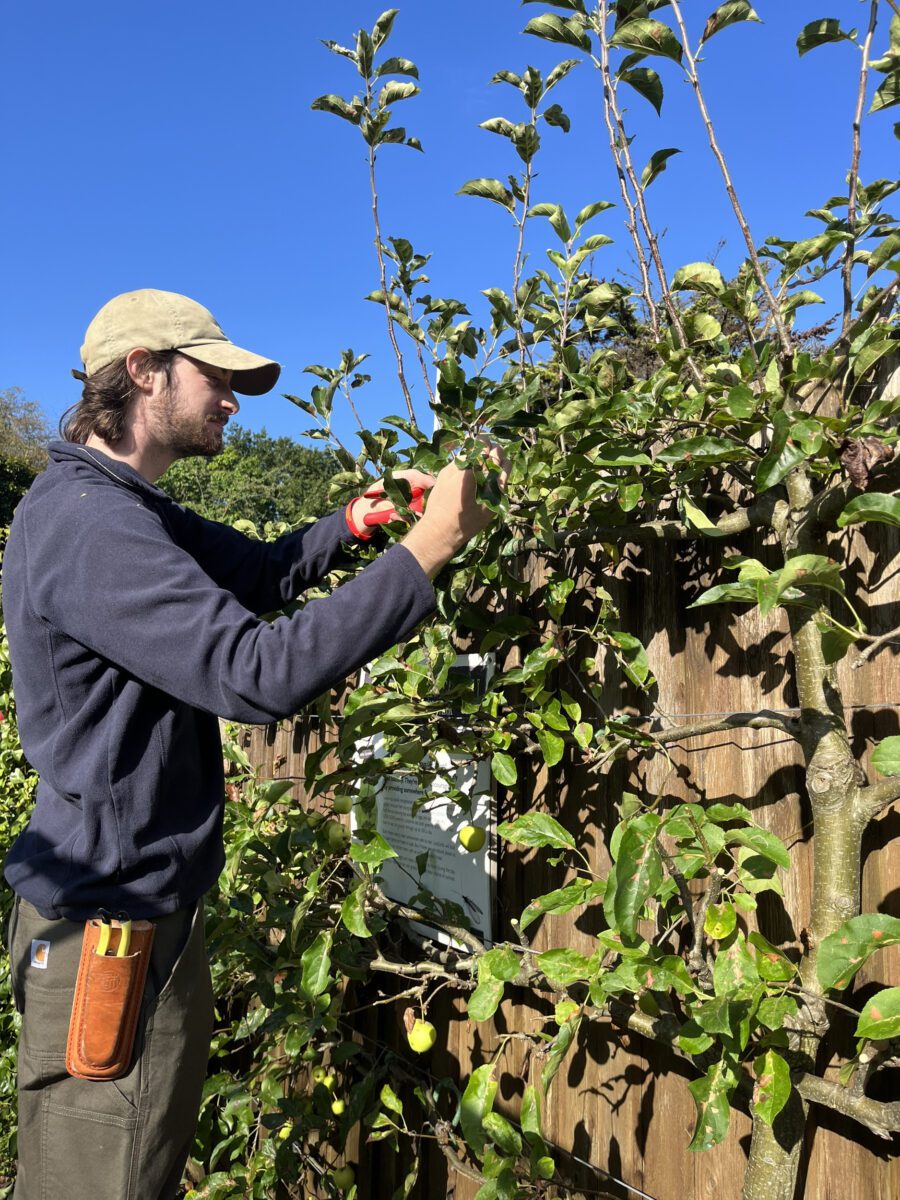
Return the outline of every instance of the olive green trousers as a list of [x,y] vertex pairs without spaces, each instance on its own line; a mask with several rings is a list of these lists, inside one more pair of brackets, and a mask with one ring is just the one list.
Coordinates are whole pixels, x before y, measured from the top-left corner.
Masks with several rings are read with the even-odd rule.
[[18,1168],[13,1200],[174,1200],[193,1138],[206,1070],[212,1029],[213,1001],[203,924],[202,905],[158,919],[131,1070],[119,1080],[98,1082],[71,1078],[65,1070],[66,1043],[84,926],[63,920],[46,920],[29,902],[16,898],[9,925],[12,985],[17,1006],[23,1017],[18,1056]]

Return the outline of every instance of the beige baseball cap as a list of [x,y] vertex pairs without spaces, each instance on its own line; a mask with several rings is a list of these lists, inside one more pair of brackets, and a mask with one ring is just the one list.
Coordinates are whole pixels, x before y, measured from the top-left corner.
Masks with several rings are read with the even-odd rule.
[[91,375],[138,347],[156,351],[175,350],[209,365],[231,370],[233,391],[246,395],[260,395],[273,389],[282,370],[278,363],[237,346],[229,340],[213,316],[205,307],[183,295],[154,289],[143,289],[118,295],[101,308],[88,327],[81,350],[81,357],[87,376]]

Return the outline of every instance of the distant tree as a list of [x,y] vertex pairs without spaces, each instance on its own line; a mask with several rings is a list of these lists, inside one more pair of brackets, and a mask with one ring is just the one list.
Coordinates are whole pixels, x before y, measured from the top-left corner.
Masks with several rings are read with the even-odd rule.
[[52,435],[45,415],[36,401],[26,399],[21,388],[11,387],[0,391],[0,525],[8,525],[18,501],[47,462],[47,444]]
[[328,499],[328,483],[340,468],[331,454],[300,445],[288,437],[273,438],[264,430],[255,432],[234,425],[228,430],[223,453],[214,459],[192,458],[179,461],[160,479],[160,486],[176,500],[208,518],[221,521],[249,520],[260,526],[269,521],[283,521],[294,524],[323,515],[335,507]]

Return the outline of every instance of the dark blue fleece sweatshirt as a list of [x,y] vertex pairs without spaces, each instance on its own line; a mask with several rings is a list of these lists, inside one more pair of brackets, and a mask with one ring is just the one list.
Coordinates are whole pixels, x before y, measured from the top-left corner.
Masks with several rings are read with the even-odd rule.
[[435,607],[433,588],[411,553],[396,545],[327,597],[269,623],[258,616],[278,610],[346,558],[354,543],[340,512],[267,545],[185,510],[130,468],[79,444],[53,443],[49,465],[16,510],[3,564],[3,612],[8,632],[20,731],[25,754],[41,776],[30,824],[9,852],[4,873],[12,888],[49,918],[88,919],[102,907],[126,910],[134,919],[162,915],[192,903],[213,884],[222,867],[223,771],[217,717],[263,724],[291,714],[409,633]]

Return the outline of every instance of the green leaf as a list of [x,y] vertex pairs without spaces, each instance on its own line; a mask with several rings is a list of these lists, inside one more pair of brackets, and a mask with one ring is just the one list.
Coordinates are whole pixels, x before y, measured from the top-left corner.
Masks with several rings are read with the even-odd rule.
[[547,767],[552,768],[560,762],[565,752],[565,741],[560,737],[549,730],[545,729],[535,731]]
[[722,998],[740,999],[751,995],[759,980],[759,976],[754,958],[750,952],[743,934],[740,930],[735,929],[729,937],[721,943],[714,962],[713,975],[716,996]]
[[550,1046],[541,1075],[541,1090],[545,1097],[552,1082],[576,1035],[583,1017],[579,1016],[568,1021],[560,1027]]
[[700,39],[700,44],[709,40],[712,36],[733,23],[744,21],[761,21],[755,11],[746,0],[729,0],[721,5],[709,16]]
[[900,736],[895,735],[882,740],[872,753],[872,763],[881,774],[888,776],[900,775]]
[[730,1117],[730,1108],[728,1097],[730,1086],[729,1076],[722,1061],[712,1064],[703,1078],[691,1082],[688,1086],[697,1107],[697,1118],[694,1133],[689,1146],[691,1150],[706,1150],[721,1142],[727,1134]]
[[361,883],[345,897],[341,907],[341,914],[342,920],[347,929],[356,936],[365,938],[373,935],[367,926],[365,918],[365,910],[363,900],[365,885]]
[[495,978],[506,981],[512,981],[520,971],[520,959],[514,950],[509,947],[499,947],[485,953],[479,960],[479,971],[483,970],[492,974]]
[[386,75],[404,75],[419,79],[419,74],[416,65],[410,60],[399,57],[391,57],[383,62],[375,71],[375,77],[380,78]]
[[771,1048],[754,1060],[754,1068],[757,1078],[751,1107],[754,1114],[770,1126],[789,1099],[791,1091],[790,1069],[786,1061]]
[[860,1016],[856,1030],[856,1037],[877,1040],[886,1040],[900,1036],[900,986],[881,990],[867,1002]]
[[564,244],[569,242],[573,236],[564,212],[560,204],[542,203],[532,206],[527,213],[527,217],[544,216],[548,217],[552,227]]
[[571,120],[559,104],[550,105],[541,115],[550,126],[562,128],[564,132],[569,132],[571,125]]
[[831,18],[823,18],[809,23],[805,25],[798,36],[796,44],[800,56],[823,44],[845,40],[853,41],[857,33],[856,29],[846,32],[840,28],[839,20]]
[[719,940],[724,940],[735,930],[737,918],[734,907],[726,901],[719,904],[713,904],[708,907],[704,923],[704,930],[712,938]]
[[750,583],[719,584],[709,589],[687,607],[693,608],[718,603],[725,603],[736,602],[757,604],[757,594],[756,587]]
[[571,949],[564,948],[551,950],[537,955],[537,965],[551,982],[559,987],[565,987],[576,982],[588,980],[594,974],[591,960]]
[[610,40],[610,45],[627,48],[651,55],[665,56],[681,64],[683,54],[683,48],[673,32],[666,24],[653,19],[639,18],[628,21],[617,28]]
[[576,849],[576,843],[574,838],[554,817],[544,813],[535,812],[522,815],[511,822],[504,822],[497,828],[498,835],[510,843],[532,847],[548,846],[559,849]]
[[721,294],[725,287],[725,283],[720,271],[713,264],[706,262],[696,262],[684,266],[678,269],[673,277],[672,286],[673,290],[694,290],[713,295]]
[[900,103],[900,69],[888,75],[876,91],[870,110],[871,113],[888,108]]
[[788,958],[768,941],[763,935],[755,931],[748,936],[748,941],[757,950],[756,961],[757,969],[761,979],[767,982],[787,982],[793,979],[796,973],[796,969]]
[[577,233],[584,224],[600,213],[614,206],[613,202],[603,201],[598,201],[586,206],[579,211],[575,218],[575,229]]
[[539,1098],[536,1088],[530,1085],[525,1088],[522,1101],[520,1116],[520,1124],[527,1141],[532,1144],[543,1140]]
[[397,852],[392,849],[383,836],[377,833],[372,833],[365,844],[353,842],[350,848],[350,856],[353,861],[376,867],[388,859],[398,857]]
[[490,178],[477,178],[467,182],[458,191],[459,195],[471,196],[487,199],[499,204],[511,212],[515,212],[515,199],[512,192],[507,189],[499,180]]
[[642,96],[649,101],[660,115],[664,95],[662,82],[657,72],[650,68],[635,68],[630,70],[620,71],[617,77],[623,82],[627,83]]
[[419,94],[420,90],[415,84],[407,82],[391,81],[384,85],[378,96],[377,107],[382,110],[390,105]]
[[327,112],[340,117],[357,126],[359,126],[364,110],[361,104],[349,104],[342,98],[333,94],[329,94],[318,97],[312,103],[310,107],[314,110]]
[[631,939],[636,935],[636,924],[641,910],[648,899],[657,889],[663,878],[663,864],[655,839],[660,817],[653,813],[645,813],[629,822],[621,839],[616,860],[616,886],[613,908],[617,927]]
[[722,332],[722,328],[718,320],[709,313],[695,312],[686,315],[683,320],[683,325],[688,343],[692,345],[699,343],[710,342],[718,338]]
[[666,168],[668,159],[682,152],[676,148],[665,148],[654,153],[642,172],[641,181],[642,187],[647,188]]
[[495,1112],[488,1112],[483,1119],[483,1129],[503,1154],[516,1157],[522,1153],[522,1142],[521,1137],[509,1121],[500,1114]]
[[605,885],[605,881],[590,882],[586,880],[578,880],[559,889],[554,890],[530,901],[523,911],[519,921],[520,930],[524,930],[534,921],[543,915],[557,915],[566,913],[578,905],[583,904],[603,892]]
[[479,980],[476,987],[469,997],[467,1005],[467,1013],[470,1020],[475,1021],[482,1021],[489,1020],[494,1014],[502,999],[505,986],[504,981],[496,979],[489,971],[482,971],[479,963]]
[[328,983],[331,961],[330,954],[334,935],[329,929],[319,933],[315,939],[299,958],[302,968],[301,989],[306,997],[313,1000],[324,991]]
[[[823,939],[819,947],[816,966],[818,979],[823,988],[846,988],[857,972],[876,951],[885,947],[900,944],[900,918],[874,913],[866,913],[850,919],[837,930]],[[895,741],[900,742],[900,736]]]
[[531,19],[523,31],[551,42],[572,45],[589,53],[591,47],[590,40],[584,31],[582,24],[575,18],[564,19],[556,14],[548,13]]
[[514,758],[506,753],[496,752],[491,757],[491,772],[501,785],[508,788],[514,786],[517,781],[517,766]]
[[390,35],[395,19],[399,11],[398,9],[389,9],[382,13],[376,21],[371,37],[373,48],[376,50],[385,42]]
[[873,520],[900,528],[900,498],[882,493],[873,492],[856,497],[847,504],[838,517],[836,523],[840,529],[849,525]]
[[738,844],[752,848],[758,854],[768,859],[786,870],[790,868],[790,858],[788,852],[779,838],[769,831],[756,826],[751,826],[726,831],[726,844]]
[[466,1143],[476,1153],[479,1158],[483,1157],[486,1137],[483,1127],[484,1117],[491,1111],[498,1084],[492,1079],[494,1064],[486,1064],[473,1071],[460,1102],[460,1123]]
[[656,457],[660,462],[697,462],[708,464],[744,459],[748,457],[747,447],[729,438],[717,438],[704,435],[678,440],[658,451]]
[[782,411],[774,413],[773,422],[774,430],[771,448],[757,466],[756,481],[759,491],[765,491],[781,482],[795,467],[805,460],[806,454],[801,446],[789,443],[791,419]]

